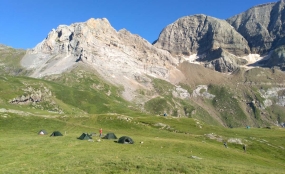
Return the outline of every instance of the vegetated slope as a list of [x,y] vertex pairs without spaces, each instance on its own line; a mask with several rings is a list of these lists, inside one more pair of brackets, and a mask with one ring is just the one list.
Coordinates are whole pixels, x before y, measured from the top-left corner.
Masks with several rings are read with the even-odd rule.
[[[28,112],[34,115],[39,114],[48,115],[59,114],[64,115],[66,114],[76,116],[83,116],[88,113],[92,114],[111,113],[127,113],[131,114],[139,111],[133,110],[132,104],[127,102],[120,97],[120,89],[105,83],[92,74],[88,74],[84,72],[79,71],[71,75],[62,74],[61,79],[54,80],[58,82],[55,82],[25,77],[5,76],[0,77],[1,82],[0,91],[1,94],[0,99],[0,106],[6,110],[11,109],[9,112],[13,112],[12,110],[22,112]],[[64,81],[71,81],[66,84],[64,84]]]
[[[210,99],[206,97],[208,95],[201,95],[198,97],[193,96],[193,92],[191,99],[201,106],[203,108],[208,111],[209,114],[217,120],[222,120],[222,123],[230,127],[236,127],[249,125],[254,126],[264,126],[274,124],[283,125],[285,120],[284,115],[280,112],[284,111],[283,90],[284,92],[284,72],[277,69],[258,68],[246,69],[241,68],[229,75],[222,74],[208,69],[202,68],[198,65],[184,63],[180,66],[180,70],[187,75],[184,83],[190,85],[193,91],[197,86],[203,84],[208,87],[207,91],[204,89],[200,89],[200,95],[207,92],[214,95],[214,98]],[[273,111],[275,107],[280,108],[275,111]]]
[[[122,97],[123,86],[114,86],[102,77],[90,66],[80,63],[73,70],[57,75],[45,76],[46,81],[21,77],[3,76],[1,80],[3,80],[1,101],[2,105],[8,108],[15,108],[19,110],[32,109],[40,110],[46,113],[56,113],[80,115],[86,113],[100,114],[103,113],[123,113],[133,114],[141,112],[157,115],[162,115],[165,113],[172,116],[196,118],[206,123],[216,125],[223,125],[228,127],[253,126],[265,126],[284,123],[283,109],[284,103],[282,96],[284,96],[283,89],[284,78],[282,71],[275,69],[268,69],[256,68],[247,70],[243,69],[239,69],[230,75],[223,74],[200,66],[195,64],[187,63],[180,64],[179,70],[185,75],[185,80],[179,84],[175,85],[163,80],[150,77],[151,81],[147,82],[153,86],[149,89],[139,89],[134,92],[135,97],[137,101],[133,103],[125,101]],[[275,95],[267,95],[267,93],[272,93]]]
[[20,61],[23,56],[24,56],[26,52],[25,50],[17,49],[0,44],[0,74],[6,74],[15,75],[24,74],[28,72],[20,65]]

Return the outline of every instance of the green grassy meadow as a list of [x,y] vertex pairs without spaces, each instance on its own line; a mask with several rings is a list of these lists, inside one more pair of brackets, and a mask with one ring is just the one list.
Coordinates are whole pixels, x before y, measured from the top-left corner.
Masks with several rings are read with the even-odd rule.
[[[197,126],[197,120],[189,118],[181,118],[154,116],[130,116],[115,114],[103,115],[88,115],[84,117],[72,117],[22,116],[18,114],[4,114],[0,113],[0,148],[1,152],[0,161],[0,173],[283,173],[285,168],[284,159],[284,151],[285,141],[284,136],[285,130],[277,128],[268,129],[262,128],[255,128],[247,129],[243,128],[229,129],[220,127],[210,126],[200,123],[201,127]],[[98,143],[99,136],[93,136],[94,142],[76,139],[84,132],[94,132],[98,134],[98,130],[103,127],[103,133],[114,132],[118,137],[125,136],[129,136],[136,142],[133,144],[120,144],[113,141],[115,140],[103,140]],[[238,138],[247,144],[247,153],[243,152],[242,145],[233,143],[228,143],[228,148],[224,147],[222,142],[208,138],[205,134],[213,134],[227,140],[230,138]],[[60,131],[64,136],[60,137],[51,137],[48,135],[42,136],[37,134],[40,129],[45,129],[50,134],[56,130]],[[165,129],[155,126],[155,123],[160,123],[168,125],[171,129]],[[129,117],[129,121],[123,118]]]

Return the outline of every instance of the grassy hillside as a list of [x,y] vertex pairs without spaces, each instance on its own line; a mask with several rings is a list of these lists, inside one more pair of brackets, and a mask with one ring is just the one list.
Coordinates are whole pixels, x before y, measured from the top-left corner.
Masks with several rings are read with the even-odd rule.
[[[121,96],[122,88],[110,84],[103,80],[91,70],[79,66],[78,68],[60,75],[48,76],[45,80],[5,75],[1,76],[0,79],[3,83],[0,87],[0,106],[13,109],[30,110],[50,114],[54,113],[70,114],[76,116],[87,114],[93,114],[114,113],[136,115],[142,112],[154,115],[162,115],[165,113],[171,116],[193,118],[200,120],[208,124],[217,125],[224,125],[228,127],[244,127],[248,125],[258,127],[270,126],[277,121],[280,123],[285,121],[284,108],[280,106],[273,105],[264,109],[260,108],[265,100],[261,95],[259,91],[261,89],[267,90],[274,86],[276,82],[272,83],[261,83],[253,82],[248,85],[247,81],[257,74],[264,74],[268,72],[252,70],[242,72],[232,75],[225,84],[210,83],[208,86],[208,92],[216,96],[213,100],[202,97],[194,97],[183,99],[174,96],[173,92],[177,87],[168,82],[157,79],[153,79],[153,83],[154,91],[142,95],[157,96],[144,103],[143,109],[133,103],[125,101]],[[42,101],[37,103],[19,104],[10,104],[11,100],[34,94],[39,91],[42,96]],[[185,83],[180,85],[191,94],[196,86],[190,86]],[[285,93],[280,90],[279,95],[281,96]],[[281,79],[280,72],[275,72]],[[237,80],[245,80],[245,83]],[[277,102],[274,98],[272,102]]]
[[[182,71],[185,76],[185,81],[178,84],[190,94],[200,85],[207,85],[210,94],[216,95],[214,99],[209,99],[200,96],[183,99],[179,98],[176,92],[176,86],[160,79],[152,79],[153,90],[142,89],[137,91],[137,95],[139,103],[124,101],[121,96],[122,87],[115,86],[107,82],[98,75],[95,70],[81,65],[71,71],[58,75],[49,76],[42,80],[23,77],[12,77],[15,75],[24,75],[29,73],[20,66],[20,61],[25,52],[24,50],[19,50],[0,45],[0,74],[2,75],[0,79],[3,83],[1,86],[0,106],[11,108],[39,110],[36,112],[46,112],[47,114],[58,113],[75,115],[113,113],[119,113],[136,115],[142,112],[154,115],[162,115],[165,113],[172,116],[181,117],[195,118],[208,124],[217,125],[221,125],[229,127],[244,127],[248,125],[256,127],[261,127],[273,125],[277,122],[280,123],[285,122],[284,107],[275,104],[279,100],[276,98],[270,98],[274,105],[264,107],[265,98],[261,97],[260,90],[268,90],[274,88],[283,88],[285,81],[284,72],[277,69],[254,68],[250,69],[239,69],[230,75],[223,74],[203,67],[199,65],[182,62],[178,68]],[[35,103],[15,105],[8,104],[12,100],[30,96],[37,94],[39,95],[44,94],[41,102]],[[281,98],[285,96],[285,89],[278,91],[278,97]],[[206,91],[200,91],[201,94]]]
[[27,72],[22,66],[21,68],[20,61],[23,56],[24,56],[26,51],[24,50],[11,48],[0,44],[0,74],[8,74],[12,75],[27,74]]
[[[132,104],[125,101],[118,95],[120,90],[113,86],[97,81],[93,75],[94,79],[82,78],[79,83],[73,83],[78,85],[71,86],[57,82],[42,80],[25,77],[3,76],[0,79],[1,83],[0,90],[0,107],[8,109],[12,109],[28,111],[33,113],[37,112],[41,112],[46,114],[59,113],[77,116],[83,115],[88,113],[91,114],[98,113],[96,114],[105,113],[125,113],[134,114],[139,112],[133,109]],[[11,100],[32,95],[36,93],[40,93],[41,101],[36,103],[34,102],[11,104]]]
[[220,111],[222,120],[226,123],[227,126],[232,127],[240,127],[247,124],[247,117],[243,110],[242,109],[237,99],[235,99],[231,93],[230,94],[228,90],[226,87],[222,87],[215,85],[210,85],[209,88],[210,93],[214,94],[216,96],[215,97],[212,101],[212,103],[215,109]]
[[[159,96],[150,100],[145,103],[145,110],[152,114],[159,115],[164,115],[164,112],[165,113],[172,116],[179,117],[196,118],[205,122],[209,124],[216,125],[220,125],[220,123],[211,116],[209,112],[202,107],[201,107],[191,100],[189,98],[183,99],[174,96],[172,92],[175,91],[176,87],[168,82],[165,81],[160,79],[153,79],[153,84],[154,88],[158,95]],[[190,89],[186,88],[189,94],[190,93],[191,93]],[[186,87],[188,86],[182,84],[181,86]]]
[[[208,100],[204,98],[191,99],[210,114],[212,118],[224,125],[231,127],[237,127],[249,125],[256,127],[260,127],[269,126],[278,123],[285,123],[284,107],[276,104],[277,102],[282,103],[282,99],[284,96],[284,89],[285,79],[284,72],[277,69],[262,68],[254,67],[256,68],[247,69],[241,68],[229,75],[219,73],[203,68],[198,65],[194,65],[187,63],[182,63],[179,68],[187,76],[184,84],[188,85],[193,90],[199,85],[207,85],[210,93],[215,95],[214,100]],[[269,102],[260,93],[261,90],[266,91],[271,90],[267,93],[272,93],[272,90],[280,90],[277,92],[278,96],[268,98],[271,102],[271,104],[265,106],[265,102]]]

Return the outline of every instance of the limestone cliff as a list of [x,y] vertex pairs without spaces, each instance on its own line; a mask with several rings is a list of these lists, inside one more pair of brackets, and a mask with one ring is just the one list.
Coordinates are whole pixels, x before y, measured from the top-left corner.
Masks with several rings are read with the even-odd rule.
[[259,5],[255,6],[244,12],[240,14],[234,16],[226,20],[242,35],[243,35],[248,42],[252,53],[264,54],[268,54],[268,52],[280,46],[285,44],[285,29],[284,31],[285,25],[284,23],[285,19],[285,11],[284,9],[285,5],[285,1],[282,0],[275,3],[271,3]]
[[[165,28],[163,29],[154,45],[159,48],[169,51],[172,55],[177,56],[182,56],[186,57],[195,54],[199,55],[199,61],[207,62],[205,64],[217,64],[217,62],[221,62],[220,60],[214,60],[222,58],[223,60],[222,62],[228,62],[225,64],[231,64],[232,62],[236,62],[237,57],[231,56],[226,56],[226,54],[221,54],[227,52],[234,55],[239,56],[244,56],[249,54],[250,52],[246,39],[242,36],[230,25],[224,20],[219,19],[204,15],[195,15],[193,16],[187,16],[179,19]],[[213,68],[222,72],[229,72],[238,67],[235,65],[225,66],[221,64],[216,66],[224,66],[221,68]]]
[[169,25],[161,32],[159,37],[154,45],[159,48],[167,50],[174,55],[177,55],[184,54],[182,55],[200,54],[220,48],[224,49],[233,54],[238,55],[245,55],[249,53],[249,48],[246,40],[230,25],[226,21],[204,15],[196,15],[192,16],[187,16],[179,19],[173,23]]
[[41,77],[53,74],[59,74],[72,68],[79,63],[84,63],[94,68],[102,77],[115,84],[123,85],[125,88],[125,98],[132,99],[132,91],[140,87],[145,88],[149,88],[148,83],[150,79],[147,75],[168,80],[174,83],[184,76],[174,67],[179,61],[166,51],[156,48],[144,39],[137,35],[132,34],[124,29],[117,31],[112,27],[107,19],[91,19],[86,22],[70,24],[70,26],[64,25],[60,25],[57,29],[53,29],[44,40],[33,49],[29,50],[21,62],[22,65],[30,70],[33,70],[32,77]]

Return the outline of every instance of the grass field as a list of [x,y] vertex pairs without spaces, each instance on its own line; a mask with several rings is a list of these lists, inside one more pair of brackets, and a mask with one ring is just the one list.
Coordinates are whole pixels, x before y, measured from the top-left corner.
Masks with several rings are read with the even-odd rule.
[[[128,116],[112,114],[106,115],[88,115],[84,117],[68,117],[56,116],[49,117],[43,116],[22,116],[18,114],[6,113],[0,113],[0,148],[1,152],[0,159],[0,173],[283,173],[285,168],[285,154],[284,150],[285,144],[284,129],[276,128],[269,129],[261,128],[253,128],[247,129],[243,128],[229,129],[206,125],[190,118],[182,118],[151,116]],[[103,133],[114,132],[118,137],[129,136],[136,142],[132,144],[119,144],[111,140],[104,140],[97,142],[100,137],[93,136],[94,142],[76,139],[84,132],[94,132],[98,134],[98,129],[103,127]],[[234,143],[228,143],[228,148],[223,147],[223,142],[208,138],[205,134],[211,134],[226,140],[236,138],[247,144],[247,153],[243,152],[242,145]],[[41,128],[46,130],[51,134],[54,130],[58,130],[65,135],[61,137],[53,137],[36,135]],[[167,127],[155,126],[157,122],[169,126]]]

